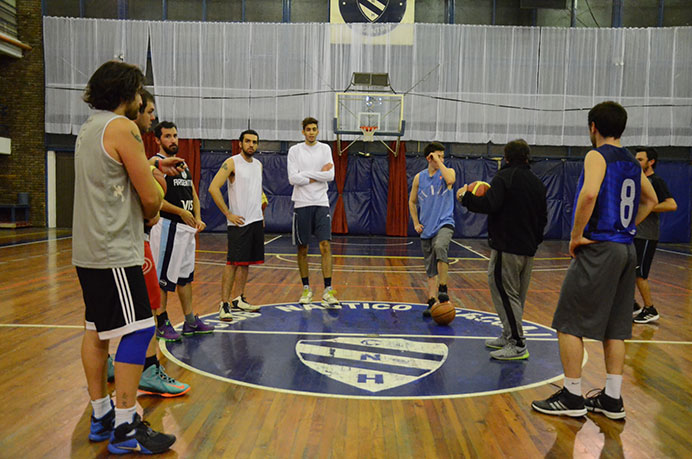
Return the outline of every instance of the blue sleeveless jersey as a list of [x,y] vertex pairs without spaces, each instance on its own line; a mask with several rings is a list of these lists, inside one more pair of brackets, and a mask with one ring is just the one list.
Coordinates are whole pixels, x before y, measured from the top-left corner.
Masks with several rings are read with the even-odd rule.
[[438,169],[431,178],[429,174],[427,168],[419,173],[419,186],[417,195],[419,211],[419,219],[424,228],[420,236],[423,239],[429,239],[435,236],[441,227],[447,225],[454,227],[454,219],[453,215],[454,207],[454,191],[450,189]]
[[[598,241],[609,241],[621,243],[631,243],[636,233],[635,218],[638,208],[641,190],[641,166],[631,153],[625,148],[612,146],[607,144],[595,149],[602,155],[606,162],[606,171],[593,212],[584,230],[584,237]],[[584,175],[583,170],[577,186],[573,209],[576,209],[577,201],[583,185]],[[575,221],[573,213],[572,223]]]

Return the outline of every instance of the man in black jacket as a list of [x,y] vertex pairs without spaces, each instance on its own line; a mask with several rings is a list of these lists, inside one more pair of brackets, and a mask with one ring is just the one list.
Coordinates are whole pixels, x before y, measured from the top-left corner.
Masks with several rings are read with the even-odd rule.
[[505,165],[498,171],[485,195],[477,197],[468,191],[468,184],[457,191],[457,199],[472,212],[488,214],[488,231],[491,254],[488,270],[488,280],[494,305],[503,325],[503,331],[500,337],[486,341],[486,346],[497,350],[490,352],[491,357],[501,360],[512,360],[527,359],[529,355],[524,337],[522,323],[523,310],[531,275],[534,255],[543,238],[543,233],[547,220],[546,188],[541,181],[530,169],[529,162],[530,148],[524,140],[520,139],[508,143],[504,149]]

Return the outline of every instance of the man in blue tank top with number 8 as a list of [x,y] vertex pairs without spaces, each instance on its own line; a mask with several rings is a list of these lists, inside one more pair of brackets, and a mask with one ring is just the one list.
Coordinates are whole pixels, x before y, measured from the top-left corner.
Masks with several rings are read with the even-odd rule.
[[[654,190],[634,156],[621,145],[620,138],[626,126],[627,113],[622,106],[614,102],[603,102],[593,107],[588,114],[590,137],[594,148],[586,155],[575,198],[572,229],[569,248],[572,259],[562,286],[552,325],[558,332],[559,349],[565,377],[564,387],[548,399],[533,402],[532,407],[541,413],[576,417],[585,415],[587,411],[602,413],[612,419],[624,419],[625,413],[621,392],[625,353],[624,340],[632,337],[631,312],[634,294],[636,256],[632,242],[636,231],[636,225],[644,219],[657,202]],[[581,373],[584,349],[583,337],[602,341],[607,375],[605,388],[583,398],[581,388]]]

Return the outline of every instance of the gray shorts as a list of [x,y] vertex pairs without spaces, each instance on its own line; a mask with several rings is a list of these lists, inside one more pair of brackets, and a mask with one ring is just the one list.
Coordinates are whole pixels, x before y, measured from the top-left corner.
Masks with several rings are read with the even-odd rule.
[[294,209],[292,229],[292,237],[294,245],[303,246],[307,246],[313,234],[319,242],[331,240],[331,225],[330,208],[325,206],[308,206]]
[[562,286],[552,325],[554,329],[571,335],[599,340],[613,339],[622,340],[632,338],[632,307],[634,299],[636,257],[634,245],[611,242],[599,242],[578,248],[576,257],[571,262]]
[[423,253],[427,276],[432,278],[438,274],[437,266],[437,262],[441,262],[448,263],[448,249],[455,229],[449,226],[443,226],[432,239],[421,239],[421,245]]

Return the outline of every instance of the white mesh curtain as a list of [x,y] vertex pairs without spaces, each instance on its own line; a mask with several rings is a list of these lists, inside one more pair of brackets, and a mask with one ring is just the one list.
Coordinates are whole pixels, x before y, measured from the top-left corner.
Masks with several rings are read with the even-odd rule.
[[[500,144],[521,136],[534,145],[587,145],[586,117],[589,107],[608,98],[627,105],[630,119],[624,141],[628,144],[688,146],[692,141],[692,28],[638,29],[578,29],[415,24],[406,26],[305,24],[148,22],[158,118],[177,122],[183,138],[232,139],[249,126],[267,140],[300,140],[300,119],[312,115],[321,121],[322,140],[333,140],[334,92],[346,89],[352,72],[388,72],[394,90],[405,93],[406,139]],[[123,32],[142,33],[141,22],[46,18],[47,132],[73,132],[86,113],[77,96],[53,88],[65,85],[81,88],[98,64],[124,49],[125,43],[146,44],[146,38],[124,39]],[[387,33],[387,26],[410,35],[407,44]],[[136,62],[130,49],[126,61]]]
[[89,78],[100,65],[108,60],[119,59],[138,65],[144,72],[146,68],[148,39],[148,23],[140,21],[129,21],[44,17],[44,46],[46,101],[45,116],[45,129],[47,133],[66,134],[76,134],[88,115],[89,108],[81,98]]

